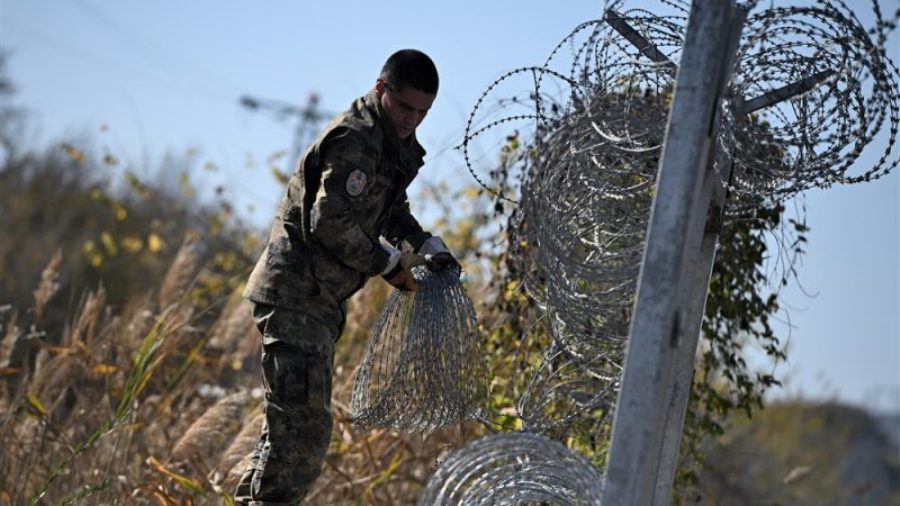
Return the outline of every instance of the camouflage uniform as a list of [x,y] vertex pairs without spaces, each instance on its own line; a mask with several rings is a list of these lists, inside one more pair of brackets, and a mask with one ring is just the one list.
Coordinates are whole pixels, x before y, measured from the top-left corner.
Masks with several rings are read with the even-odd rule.
[[294,504],[306,495],[319,473],[329,443],[332,427],[330,404],[334,343],[339,337],[345,320],[344,302],[364,285],[368,278],[384,272],[391,256],[379,241],[380,237],[399,248],[416,252],[429,237],[410,213],[406,189],[423,164],[424,150],[413,136],[402,141],[395,135],[374,91],[354,102],[349,110],[335,117],[305,153],[288,186],[271,229],[269,241],[251,275],[244,296],[255,303],[254,318],[263,337],[263,383],[266,391],[265,424],[250,466],[235,491],[236,501],[252,504]]

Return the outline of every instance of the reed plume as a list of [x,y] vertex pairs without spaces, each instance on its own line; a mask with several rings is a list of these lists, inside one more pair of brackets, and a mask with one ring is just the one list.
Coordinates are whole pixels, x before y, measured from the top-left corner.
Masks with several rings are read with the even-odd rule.
[[215,488],[227,491],[233,490],[246,467],[249,463],[249,457],[255,446],[260,434],[264,420],[264,416],[261,410],[257,410],[256,414],[248,421],[234,438],[229,446],[222,454],[216,467],[210,474],[209,478]]
[[41,278],[38,287],[34,292],[35,304],[34,308],[35,320],[39,320],[43,314],[47,304],[58,291],[60,286],[59,279],[59,269],[63,256],[61,249],[57,249],[44,269],[41,274]]
[[188,234],[182,243],[162,282],[159,292],[159,301],[160,307],[166,307],[177,302],[187,291],[194,282],[202,266],[202,258],[205,252],[205,248],[196,234]]
[[250,396],[245,392],[239,392],[227,396],[219,400],[191,425],[181,438],[175,443],[170,456],[172,461],[183,467],[195,468],[205,476],[219,459],[219,455],[223,452],[233,436],[240,431],[244,408]]

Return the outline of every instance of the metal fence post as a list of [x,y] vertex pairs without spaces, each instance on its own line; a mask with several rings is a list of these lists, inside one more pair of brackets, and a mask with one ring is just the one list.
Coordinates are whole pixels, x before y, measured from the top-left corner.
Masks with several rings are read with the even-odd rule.
[[[689,263],[699,250],[709,195],[703,196],[704,175],[715,148],[717,110],[730,69],[729,63],[735,50],[733,30],[740,30],[741,22],[735,22],[735,16],[744,16],[731,0],[693,0],[662,156],[626,356],[625,368],[615,416],[604,495],[605,504],[617,506],[651,505],[658,495],[663,503],[667,500],[672,480],[658,488],[661,459],[668,425],[677,424],[679,439],[684,414],[669,421],[677,368],[693,370],[693,352],[688,366],[678,356],[678,349],[689,329],[698,328],[703,308],[690,310],[685,298],[697,298],[698,289],[691,287],[704,277],[695,273],[705,267]],[[707,265],[702,296],[704,301],[710,272]]]

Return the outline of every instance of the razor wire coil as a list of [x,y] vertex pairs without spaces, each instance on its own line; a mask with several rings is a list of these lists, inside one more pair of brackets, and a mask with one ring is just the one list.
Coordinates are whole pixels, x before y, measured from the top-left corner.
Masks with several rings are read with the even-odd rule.
[[476,441],[450,455],[433,474],[418,502],[422,506],[465,506],[573,505],[598,505],[602,498],[601,486],[603,478],[599,470],[581,455],[557,442],[536,434],[518,432],[494,434]]
[[[490,85],[476,102],[468,121],[460,149],[475,180],[498,198],[518,204],[510,219],[509,256],[528,293],[549,313],[554,343],[518,400],[517,409],[525,433],[500,433],[469,444],[439,465],[418,504],[600,504],[602,474],[585,460],[547,437],[562,438],[574,423],[587,417],[600,422],[614,410],[666,126],[687,21],[688,3],[680,0],[658,0],[663,15],[640,9],[624,9],[625,1],[607,1],[606,17],[579,25],[553,49],[543,65],[509,71]],[[819,0],[810,6],[760,9],[746,20],[731,76],[721,104],[715,167],[729,195],[725,218],[738,220],[759,207],[776,205],[808,189],[877,180],[900,165],[896,147],[900,110],[900,72],[885,50],[888,33],[896,27],[900,11],[887,20],[873,0],[874,27],[867,29],[843,0]],[[520,126],[523,140],[503,153],[501,167],[483,175],[472,162],[472,146],[494,129]],[[526,75],[532,78],[531,92],[502,98],[505,83]],[[867,150],[877,153],[876,162],[860,168],[859,161]],[[511,103],[518,109],[514,115],[505,110]],[[743,3],[756,11],[756,0]]]
[[[554,317],[554,336],[569,352],[590,361],[600,341],[626,339],[661,150],[688,13],[686,2],[664,1],[665,16],[641,9],[623,9],[625,2],[609,2],[606,18],[580,24],[553,49],[543,65],[512,70],[491,84],[473,108],[461,147],[470,171],[481,185],[499,196],[519,203],[510,249],[524,266],[524,286]],[[737,217],[762,205],[774,205],[806,189],[879,179],[900,164],[895,148],[900,112],[897,68],[885,53],[886,31],[897,23],[884,20],[875,1],[876,27],[867,31],[843,0],[823,0],[810,7],[781,7],[762,10],[748,18],[721,110],[721,125],[717,142],[723,155],[716,162],[730,164],[730,179],[717,164],[724,185],[731,193],[727,216]],[[530,138],[518,150],[518,157],[507,156],[521,173],[511,184],[504,174],[513,168],[504,167],[499,178],[509,188],[495,188],[485,182],[468,158],[469,145],[492,129],[526,119],[530,123]],[[524,72],[533,76],[532,112],[505,116],[499,107],[499,119],[476,120],[491,97],[501,93],[504,81]],[[872,149],[878,133],[886,133],[883,152],[873,166],[853,174],[854,165],[865,149]]]
[[351,415],[354,425],[388,427],[409,432],[429,431],[440,427],[483,416],[486,402],[487,382],[486,358],[483,340],[478,330],[474,308],[459,279],[459,270],[451,268],[433,272],[424,267],[415,267],[413,273],[419,285],[415,292],[393,291],[371,332],[364,357],[355,378],[351,399]]

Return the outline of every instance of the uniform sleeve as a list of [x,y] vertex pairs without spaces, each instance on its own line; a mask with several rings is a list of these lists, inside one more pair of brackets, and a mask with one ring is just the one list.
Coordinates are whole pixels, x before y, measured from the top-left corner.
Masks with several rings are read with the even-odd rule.
[[359,211],[359,199],[375,172],[375,157],[367,151],[365,142],[351,133],[330,143],[323,154],[321,183],[311,210],[310,232],[324,247],[340,261],[353,269],[371,276],[379,275],[388,264],[391,256],[379,242],[364,231],[356,219]]
[[431,234],[423,230],[419,223],[411,213],[406,193],[404,191],[403,198],[393,205],[390,216],[390,220],[387,227],[387,236],[390,242],[400,247],[405,242],[414,251],[418,251],[424,241],[431,237]]

